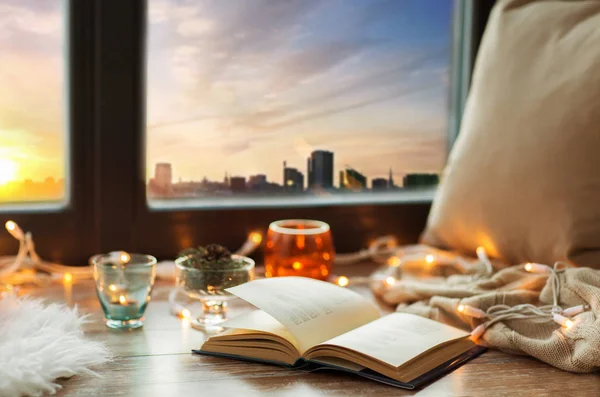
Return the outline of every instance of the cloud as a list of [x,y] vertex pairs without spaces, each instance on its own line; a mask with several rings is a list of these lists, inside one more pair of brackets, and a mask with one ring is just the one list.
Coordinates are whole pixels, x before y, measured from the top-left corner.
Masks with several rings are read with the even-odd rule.
[[30,4],[28,8],[26,4],[20,5],[16,5],[4,3],[0,5],[0,29],[6,36],[11,31],[16,31],[25,32],[48,36],[59,36],[62,30],[62,26],[64,18],[61,11],[60,7],[56,7],[49,9],[42,6],[37,7]]
[[213,21],[203,18],[197,17],[193,17],[195,18],[187,19],[179,23],[177,27],[177,32],[183,37],[188,38],[199,37],[209,32],[215,28],[215,25]]
[[327,42],[322,42],[317,45],[301,50],[295,51],[287,55],[276,66],[277,72],[272,81],[271,86],[271,90],[278,91],[293,88],[298,84],[303,82],[312,77],[322,75],[344,62],[368,50],[372,50],[374,46],[380,45],[381,41],[367,38],[363,38],[358,40],[343,40]]
[[[448,62],[448,37],[442,35],[434,40],[415,42],[415,25],[397,23],[407,18],[411,1],[370,1],[351,3],[337,0],[221,1],[170,1],[164,14],[169,16],[150,30],[150,76],[161,84],[160,89],[150,80],[153,108],[161,112],[150,112],[151,135],[149,147],[175,133],[182,145],[199,147],[196,142],[203,138],[203,146],[212,148],[207,156],[219,155],[234,158],[250,167],[267,161],[256,157],[270,147],[277,157],[296,151],[293,140],[301,137],[310,147],[341,148],[339,142],[354,142],[355,158],[363,151],[370,152],[365,161],[372,162],[382,157],[367,148],[370,139],[384,135],[386,128],[410,136],[410,140],[378,148],[379,152],[407,153],[407,159],[414,157],[409,147],[421,149],[431,133],[443,141]],[[428,169],[437,167],[445,153],[436,142],[416,164]],[[343,146],[344,153],[351,151],[352,146]],[[366,138],[353,139],[360,134],[367,134]],[[396,164],[405,163],[397,159],[389,159]],[[392,128],[399,125],[408,127],[403,129]],[[364,132],[358,126],[368,126]],[[224,163],[223,167],[235,168]]]

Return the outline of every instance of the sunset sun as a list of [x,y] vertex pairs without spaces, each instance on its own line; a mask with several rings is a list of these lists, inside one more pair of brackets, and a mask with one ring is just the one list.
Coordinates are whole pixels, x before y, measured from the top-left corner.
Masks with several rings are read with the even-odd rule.
[[12,181],[16,180],[17,172],[17,165],[14,161],[6,159],[0,159],[0,185],[2,185]]

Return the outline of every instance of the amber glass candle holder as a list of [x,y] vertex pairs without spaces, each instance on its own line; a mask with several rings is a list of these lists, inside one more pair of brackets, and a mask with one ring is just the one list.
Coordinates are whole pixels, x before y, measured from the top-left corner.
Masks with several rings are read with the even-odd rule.
[[290,276],[300,276],[326,280],[331,273],[335,257],[335,253],[329,225],[323,221],[294,219],[290,220],[282,220],[271,223],[268,230],[265,254],[265,277]]

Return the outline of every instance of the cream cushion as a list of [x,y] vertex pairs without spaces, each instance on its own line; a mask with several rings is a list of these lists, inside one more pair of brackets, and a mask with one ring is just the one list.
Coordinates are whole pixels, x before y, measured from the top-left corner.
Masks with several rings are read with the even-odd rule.
[[557,260],[569,260],[576,264],[600,267],[600,0],[547,1],[499,0],[492,12],[479,51],[459,136],[453,148],[432,207],[422,242],[472,254],[479,245],[485,247],[490,255],[509,263],[533,261],[550,264]]

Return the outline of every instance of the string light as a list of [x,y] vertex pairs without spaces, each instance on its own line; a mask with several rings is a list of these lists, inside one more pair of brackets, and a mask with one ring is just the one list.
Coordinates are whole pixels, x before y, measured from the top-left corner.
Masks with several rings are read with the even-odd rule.
[[562,315],[558,313],[554,313],[553,315],[553,319],[556,323],[562,325],[565,329],[569,329],[574,325],[573,321],[569,318]]
[[551,272],[553,270],[548,266],[543,264],[535,263],[527,263],[523,266],[527,272],[541,274],[547,274]]
[[[93,268],[89,266],[68,266],[43,260],[37,254],[31,233],[25,233],[14,221],[10,220],[5,223],[6,230],[20,243],[17,255],[5,256],[0,256],[0,278],[4,283],[13,284],[33,283],[39,285],[43,285],[47,282],[53,280],[80,280],[93,278]],[[249,234],[247,241],[236,251],[237,255],[246,256],[255,251],[261,244],[263,237],[260,232],[256,231]],[[113,262],[127,263],[132,259],[129,253],[122,251],[111,252]],[[175,263],[171,262],[173,267]]]
[[382,236],[370,242],[367,249],[363,249],[357,252],[344,254],[336,254],[335,266],[345,265],[349,265],[361,262],[361,261],[370,260],[374,262],[386,264],[392,254],[393,256],[397,250],[397,240],[392,236]]
[[562,313],[564,316],[571,317],[583,312],[584,311],[586,310],[586,306],[584,305],[580,305],[565,309]]
[[398,266],[401,264],[401,260],[397,256],[393,256],[389,258],[387,262],[389,266],[397,267]]
[[487,329],[486,325],[485,323],[476,327],[471,333],[471,338],[476,341],[477,340],[484,334]]
[[236,255],[243,256],[247,256],[254,252],[260,245],[263,239],[262,234],[256,231],[249,234],[247,239],[244,243],[235,253]]
[[24,240],[25,238],[24,234],[22,230],[14,221],[10,220],[5,223],[5,227],[6,229],[15,239],[20,240]]
[[476,254],[478,258],[485,266],[487,274],[490,275],[493,273],[493,267],[484,247],[483,246],[479,246],[476,250]]
[[337,278],[336,282],[339,286],[344,287],[348,286],[349,282],[349,279],[345,276],[341,276]]
[[482,318],[486,317],[486,313],[482,310],[468,305],[460,304],[459,304],[457,308],[457,311],[468,316],[476,318]]
[[[47,282],[56,279],[65,281],[67,280],[92,278],[93,275],[91,267],[79,267],[67,266],[42,260],[35,250],[35,246],[31,233],[25,233],[14,221],[10,220],[5,223],[5,227],[12,237],[19,241],[19,248],[17,255],[0,257],[0,277],[4,282],[8,282],[13,284],[32,283],[39,285],[43,285]],[[43,272],[34,271],[39,270]]]
[[478,246],[476,250],[476,253],[479,259],[483,261],[485,257],[486,260],[487,259],[487,255],[484,247],[482,246]]
[[553,267],[536,263],[526,263],[524,266],[525,270],[529,272],[543,274],[548,274],[550,283],[552,287],[552,295],[553,305],[536,306],[529,304],[522,304],[510,307],[502,304],[491,306],[485,311],[463,304],[459,304],[456,309],[460,313],[468,315],[475,318],[486,318],[489,320],[477,327],[471,332],[471,336],[475,341],[482,336],[489,327],[497,322],[506,320],[527,319],[545,319],[553,321],[560,325],[567,330],[573,327],[576,323],[570,317],[574,316],[581,313],[587,309],[587,305],[579,305],[569,308],[563,310],[559,305],[560,278],[558,277],[558,273],[563,272],[568,265],[563,262],[556,262]]
[[262,241],[262,235],[258,232],[252,232],[249,237],[250,237],[250,239],[254,244],[259,245]]
[[63,276],[63,278],[64,282],[68,284],[73,282],[73,277],[71,273],[65,273]]

